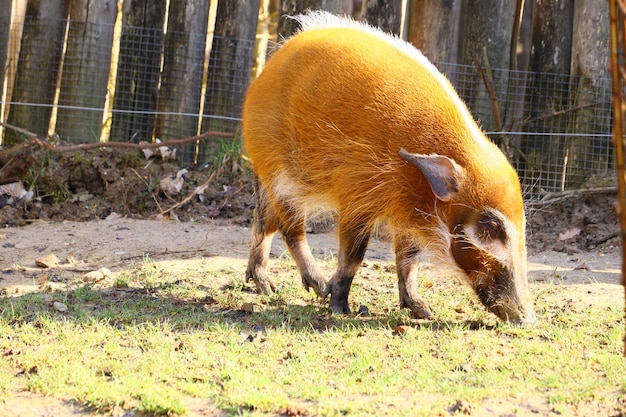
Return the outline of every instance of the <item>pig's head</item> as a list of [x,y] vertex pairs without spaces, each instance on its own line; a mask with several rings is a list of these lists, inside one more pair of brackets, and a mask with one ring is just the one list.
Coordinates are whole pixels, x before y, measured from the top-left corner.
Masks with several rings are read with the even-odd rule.
[[451,239],[450,252],[455,262],[466,274],[471,285],[486,308],[504,320],[527,324],[532,324],[536,319],[528,286],[524,230],[519,228],[496,209],[492,208],[477,211],[465,208],[457,212],[451,228]]
[[504,162],[486,159],[483,166],[462,166],[449,157],[435,154],[428,155],[414,154],[401,150],[400,156],[421,170],[439,204],[438,218],[449,234],[449,252],[456,265],[465,273],[469,283],[487,309],[503,320],[531,325],[536,319],[529,290],[527,276],[527,258],[525,240],[525,220],[521,192],[517,175],[502,155]]

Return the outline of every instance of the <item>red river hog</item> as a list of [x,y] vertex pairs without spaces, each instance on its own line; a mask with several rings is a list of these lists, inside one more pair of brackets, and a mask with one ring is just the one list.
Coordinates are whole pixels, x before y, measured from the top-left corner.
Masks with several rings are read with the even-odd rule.
[[[459,268],[486,308],[503,320],[527,324],[536,320],[528,285],[523,200],[518,176],[501,151],[485,136],[447,79],[414,46],[370,26],[323,12],[313,12],[295,17],[302,29],[275,52],[258,78],[249,87],[243,109],[244,144],[257,178],[257,200],[252,229],[252,244],[246,276],[264,293],[276,290],[266,271],[272,238],[279,230],[299,270],[303,285],[325,299],[329,294],[331,312],[350,313],[348,298],[353,279],[363,259],[372,230],[379,221],[387,224],[392,234],[397,269],[400,306],[410,309],[413,317],[430,318],[431,309],[418,293],[418,252],[427,251]],[[320,272],[306,239],[305,226],[307,214],[322,209],[336,212],[339,244],[337,271],[329,280]]]

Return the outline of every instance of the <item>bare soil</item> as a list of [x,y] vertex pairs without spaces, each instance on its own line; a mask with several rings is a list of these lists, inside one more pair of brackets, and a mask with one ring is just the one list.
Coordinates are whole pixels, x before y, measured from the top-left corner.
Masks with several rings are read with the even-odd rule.
[[[105,267],[115,273],[148,256],[170,270],[227,266],[244,271],[247,258],[252,212],[254,204],[252,180],[236,159],[223,158],[218,166],[199,167],[182,165],[176,161],[146,160],[140,152],[101,149],[68,154],[33,153],[6,161],[0,169],[0,184],[20,180],[35,193],[31,201],[0,194],[0,293],[11,296],[42,290],[40,284],[44,282],[48,290],[67,288],[68,284],[79,281],[83,273]],[[615,287],[621,282],[621,250],[615,208],[616,191],[612,189],[596,189],[561,195],[529,205],[527,212],[530,281],[535,283],[587,285],[587,297],[603,298],[612,304],[624,296]],[[94,414],[63,399],[49,398],[17,388],[11,396],[0,401],[0,414],[11,416],[85,416]],[[471,415],[554,415],[542,398],[522,397],[496,404],[487,404]],[[311,225],[310,243],[318,257],[336,252],[335,238],[327,223]],[[373,239],[365,261],[392,260],[389,242]],[[187,404],[190,416],[221,415],[210,403]],[[173,180],[183,167],[187,169],[178,193],[167,192],[160,181],[167,177]],[[615,411],[597,404],[590,404],[575,415],[608,415]],[[37,267],[36,260],[51,254],[58,258],[59,264],[51,268]],[[281,240],[276,238],[272,253],[275,258],[286,252]],[[199,188],[209,179],[208,187]],[[119,415],[138,415],[133,412]]]

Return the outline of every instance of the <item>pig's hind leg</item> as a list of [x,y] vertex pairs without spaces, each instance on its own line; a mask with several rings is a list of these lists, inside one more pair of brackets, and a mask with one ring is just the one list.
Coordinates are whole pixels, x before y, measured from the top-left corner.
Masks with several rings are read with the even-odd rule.
[[275,291],[275,286],[268,276],[267,271],[272,240],[278,229],[278,218],[268,199],[267,192],[256,178],[256,206],[254,210],[252,228],[252,242],[246,274],[246,281],[252,280],[260,293],[271,293]]
[[312,254],[306,238],[305,225],[304,220],[302,224],[294,225],[290,225],[290,227],[281,227],[281,232],[290,253],[294,259],[299,270],[304,288],[308,290],[312,288],[317,295],[323,298],[326,293],[327,282],[320,271]]
[[246,276],[247,280],[253,280],[261,293],[272,293],[276,288],[267,275],[267,268],[273,235],[279,230],[288,249],[296,264],[301,275],[303,286],[307,289],[312,288],[318,296],[325,297],[327,293],[326,287],[327,283],[319,269],[306,239],[306,226],[304,213],[294,204],[271,196],[262,184],[257,180],[257,205],[254,211],[254,216],[252,228],[252,246]]
[[422,299],[418,293],[418,264],[416,258],[420,249],[414,245],[409,238],[398,235],[394,239],[394,245],[396,257],[396,266],[398,278],[400,308],[410,308],[412,317],[422,319],[427,319],[431,317],[432,311],[427,302]]
[[309,247],[306,236],[306,219],[304,211],[298,206],[298,197],[288,196],[285,198],[268,198],[267,201],[272,200],[272,208],[277,219],[278,228],[289,251],[299,270],[304,288],[308,290],[312,288],[319,297],[325,297],[326,293],[327,281],[321,273]]

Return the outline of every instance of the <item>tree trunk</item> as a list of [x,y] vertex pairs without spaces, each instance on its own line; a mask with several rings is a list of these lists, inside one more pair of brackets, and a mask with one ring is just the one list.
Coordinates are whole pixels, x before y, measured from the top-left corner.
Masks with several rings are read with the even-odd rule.
[[[67,0],[42,0],[36,1],[30,0],[27,4],[26,15],[21,43],[20,54],[14,87],[13,102],[33,104],[12,104],[8,119],[9,124],[23,128],[43,136],[47,135],[48,131],[62,54],[65,28],[69,4]],[[7,131],[5,138],[7,144],[17,143],[22,140],[21,135],[13,131]]]
[[[569,71],[571,59],[573,4],[570,0],[535,0],[533,5],[532,44],[529,64],[533,77],[529,83],[526,97],[530,98],[524,120],[530,121],[521,126],[525,131],[533,133],[550,132],[566,132],[568,115],[555,116],[555,113],[566,109],[569,105],[568,85],[569,81]],[[532,188],[553,192],[562,188],[562,176],[558,168],[563,167],[565,152],[564,145],[566,137],[529,135],[524,137],[521,143],[521,149],[527,159],[519,166],[525,177],[533,178]]]
[[158,104],[159,112],[176,112],[180,114],[162,114],[157,117],[156,130],[155,136],[163,140],[197,135],[198,131],[202,79],[203,74],[210,0],[186,0],[184,1],[171,2],[168,21],[168,30],[165,38],[164,59],[160,93]]
[[[508,78],[508,71],[495,71],[500,69],[508,70],[510,66],[510,50],[512,39],[512,30],[516,16],[516,0],[505,0],[493,2],[478,0],[464,0],[462,4],[459,55],[459,63],[475,67],[479,62],[486,71],[485,53],[488,58],[488,64],[494,74],[495,95],[501,115],[506,111],[505,104],[507,100]],[[469,72],[459,75],[459,91],[464,91],[463,97],[470,108],[475,118],[480,120],[483,128],[488,131],[498,130],[499,128],[494,117],[492,102],[480,74],[476,71]]]
[[584,107],[574,113],[571,120],[570,131],[579,135],[569,138],[566,149],[568,153],[567,184],[575,187],[581,185],[584,180],[594,173],[603,173],[611,169],[613,158],[613,147],[607,138],[594,136],[594,134],[611,133],[610,78],[607,73],[609,49],[609,21],[608,2],[593,0],[577,0],[575,4],[573,24],[574,28],[571,66],[572,82],[570,86],[571,102],[574,107],[597,102],[597,105]]
[[458,46],[461,0],[442,1],[438,0],[413,0],[410,12],[410,20],[409,39],[412,44],[421,50],[423,54],[433,62],[440,63],[456,63],[458,52]]
[[114,24],[117,12],[116,2],[96,0],[70,0],[70,23],[63,66],[56,131],[63,139],[78,143],[99,141],[102,125],[103,114],[107,91],[112,49]]
[[283,0],[281,3],[280,17],[278,23],[278,29],[279,39],[286,39],[293,35],[297,31],[299,26],[294,20],[288,17],[305,12],[307,10],[325,10],[338,15],[342,9],[342,0]]
[[402,0],[367,0],[364,16],[361,18],[371,25],[379,28],[386,32],[394,34],[404,38],[403,17],[405,13]]
[[166,11],[165,2],[144,0],[126,0],[123,5],[123,16],[118,69],[115,92],[111,136],[111,140],[140,142],[140,140],[151,141],[154,125],[154,114],[157,104],[158,90],[164,23]]

